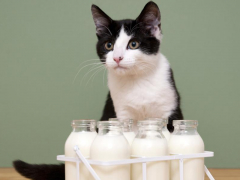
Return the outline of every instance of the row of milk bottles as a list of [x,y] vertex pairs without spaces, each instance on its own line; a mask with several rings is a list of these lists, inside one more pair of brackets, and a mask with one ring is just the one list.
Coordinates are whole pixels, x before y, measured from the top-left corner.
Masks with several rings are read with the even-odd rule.
[[[73,147],[77,144],[84,157],[93,160],[103,161],[124,160],[132,158],[149,157],[155,157],[179,154],[183,154],[204,153],[204,143],[197,131],[198,121],[194,120],[179,120],[173,121],[174,131],[171,135],[167,129],[167,120],[157,119],[157,118],[137,121],[138,131],[136,135],[132,130],[133,120],[118,121],[117,119],[110,119],[110,121],[98,121],[98,134],[96,131],[96,120],[76,120],[72,121],[73,130],[69,136],[65,144],[65,156],[70,157],[77,157]],[[91,165],[101,179],[102,180],[142,180],[142,163],[120,165],[104,166]],[[179,165],[179,160],[173,160],[171,161],[167,161],[147,162],[147,180],[180,180]],[[204,159],[202,158],[184,160],[184,180],[204,180]],[[75,162],[65,162],[65,180],[77,180],[77,172],[78,170]],[[95,180],[85,166],[82,163],[79,168],[80,176],[79,180]]]

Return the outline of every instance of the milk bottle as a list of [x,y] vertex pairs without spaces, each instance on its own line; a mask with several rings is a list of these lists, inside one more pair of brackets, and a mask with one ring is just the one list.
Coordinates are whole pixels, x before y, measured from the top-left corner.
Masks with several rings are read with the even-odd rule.
[[131,145],[136,135],[133,131],[132,127],[133,125],[133,120],[131,119],[126,120],[120,121],[122,122],[123,134],[129,143],[131,147]]
[[[94,120],[73,120],[71,125],[72,125],[73,130],[67,139],[65,145],[65,156],[70,157],[77,157],[77,156],[74,150],[74,145],[78,145],[79,148],[84,157],[89,158],[90,154],[90,148],[93,141],[97,134],[96,131],[96,121]],[[68,180],[78,180],[77,177],[77,172],[76,163],[74,162],[65,162],[65,179]],[[80,180],[88,180],[90,175],[89,171],[86,168],[83,164],[80,164],[80,170],[79,168],[80,176]]]
[[[99,121],[98,124],[99,132],[91,146],[90,157],[93,160],[105,161],[118,160],[129,159],[130,157],[130,146],[128,142],[124,136],[122,132],[122,126],[121,122],[117,121]],[[130,165],[122,165],[106,166],[102,166],[92,165],[93,168],[102,180],[130,180]]]
[[[203,153],[204,151],[204,143],[202,139],[198,133],[197,130],[198,121],[194,120],[178,120],[173,122],[174,127],[174,131],[171,135],[170,141],[169,144],[169,150],[170,154],[184,154]],[[184,160],[184,180],[204,180],[204,158],[199,158],[195,159],[190,159]],[[175,160],[171,161],[171,180],[178,180],[180,179],[179,172],[179,162],[178,160]]]
[[167,128],[168,120],[167,119],[157,118],[147,118],[147,120],[156,120],[163,121],[162,135],[163,134],[164,135],[168,142],[169,142],[170,138],[170,134],[171,135]]
[[118,121],[122,123],[122,128],[123,134],[129,143],[131,145],[136,135],[134,131],[133,130],[133,121],[132,119],[122,120],[120,121],[119,119],[115,118],[109,118],[109,121]]
[[[163,156],[168,155],[168,148],[167,141],[163,134],[162,134],[161,130],[163,126],[163,122],[158,120],[147,120],[143,121],[138,121],[138,133],[132,144],[131,151],[132,158],[133,157],[150,157]],[[147,180],[169,180],[169,162],[167,161],[160,161],[158,162],[151,162],[147,163]],[[142,164],[132,164],[131,172],[132,178],[132,180],[142,180]]]

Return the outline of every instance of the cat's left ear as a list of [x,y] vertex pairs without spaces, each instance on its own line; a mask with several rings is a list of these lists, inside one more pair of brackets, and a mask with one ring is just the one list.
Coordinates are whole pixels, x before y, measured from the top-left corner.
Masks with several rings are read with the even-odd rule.
[[158,38],[162,37],[161,36],[161,16],[160,11],[156,3],[155,3],[151,1],[147,3],[142,11],[139,16],[138,16],[136,20],[140,25],[143,28],[149,32],[150,32],[150,34]]

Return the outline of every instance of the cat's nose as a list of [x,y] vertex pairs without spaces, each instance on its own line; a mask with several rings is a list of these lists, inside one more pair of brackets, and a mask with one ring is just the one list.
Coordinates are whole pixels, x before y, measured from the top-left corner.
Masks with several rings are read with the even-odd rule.
[[120,62],[123,58],[122,56],[118,56],[120,57],[115,57],[113,58],[116,63],[119,64]]

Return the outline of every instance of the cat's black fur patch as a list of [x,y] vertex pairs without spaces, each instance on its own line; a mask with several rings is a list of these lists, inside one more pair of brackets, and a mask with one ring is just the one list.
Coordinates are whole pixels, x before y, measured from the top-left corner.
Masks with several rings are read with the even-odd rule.
[[177,105],[175,109],[173,110],[172,111],[172,112],[168,119],[169,121],[167,127],[170,132],[173,132],[174,129],[173,124],[173,120],[182,120],[184,119],[180,106],[180,96],[175,84],[175,82],[172,69],[170,67],[169,74],[170,72],[170,76],[169,80],[175,92],[177,100],[175,101],[177,101]]
[[102,121],[104,120],[108,120],[110,118],[116,118],[116,114],[113,103],[110,93],[110,91],[107,96],[107,97],[104,108],[102,116],[100,120]]

